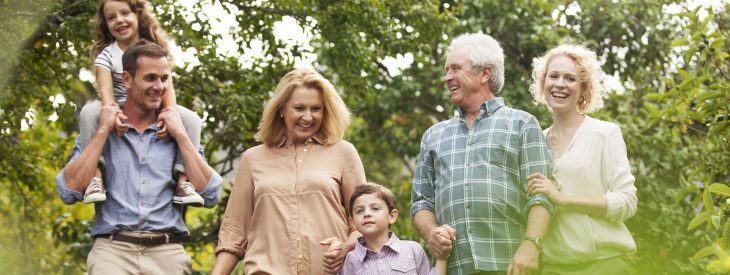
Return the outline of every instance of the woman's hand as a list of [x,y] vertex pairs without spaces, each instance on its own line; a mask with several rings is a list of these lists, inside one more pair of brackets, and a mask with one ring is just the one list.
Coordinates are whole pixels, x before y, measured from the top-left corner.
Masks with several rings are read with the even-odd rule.
[[320,242],[320,244],[324,246],[328,246],[327,251],[323,255],[323,259],[324,269],[326,273],[331,274],[335,274],[341,270],[346,256],[350,249],[346,249],[345,245],[339,238],[333,237],[327,239]]
[[552,181],[540,173],[535,173],[527,176],[528,183],[527,192],[530,197],[538,193],[542,193],[549,197],[551,201],[557,205],[563,205],[565,198],[564,194],[561,193]]

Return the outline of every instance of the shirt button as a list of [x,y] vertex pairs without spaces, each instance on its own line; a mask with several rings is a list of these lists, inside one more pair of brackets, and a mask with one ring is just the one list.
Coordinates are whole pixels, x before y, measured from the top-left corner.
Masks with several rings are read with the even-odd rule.
[[302,160],[303,159],[298,159],[298,163],[299,161],[301,164]]
[[146,203],[142,202],[139,204],[143,207],[146,205],[144,204]]
[[308,150],[305,148],[302,150],[306,152]]
[[146,184],[147,182],[148,181],[144,180],[143,179],[142,184]]
[[299,258],[302,258],[304,256],[301,254],[299,254]]
[[140,160],[141,163],[145,163],[145,160],[147,160],[143,157],[141,157]]

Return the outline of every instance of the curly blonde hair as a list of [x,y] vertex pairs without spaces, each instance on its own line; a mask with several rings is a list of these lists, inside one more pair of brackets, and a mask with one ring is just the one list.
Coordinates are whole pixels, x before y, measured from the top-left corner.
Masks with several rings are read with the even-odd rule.
[[533,97],[535,104],[546,104],[544,90],[544,83],[547,72],[547,68],[551,60],[557,56],[567,56],[574,60],[580,71],[579,77],[583,90],[583,94],[578,102],[577,111],[580,113],[592,112],[598,109],[600,100],[603,95],[603,88],[600,82],[600,77],[603,73],[599,63],[595,52],[581,45],[562,44],[548,51],[545,55],[535,59],[533,63],[532,80],[529,89]]
[[312,69],[295,69],[284,76],[278,84],[271,99],[264,108],[261,120],[258,127],[258,131],[254,137],[257,141],[262,141],[268,146],[275,146],[281,142],[286,136],[286,127],[284,119],[278,116],[280,110],[290,98],[296,88],[303,87],[315,89],[321,93],[323,102],[323,115],[321,127],[316,134],[323,138],[322,143],[325,145],[330,145],[335,143],[343,138],[345,131],[350,122],[350,113],[341,97],[336,91],[333,85],[324,77]]
[[[123,2],[127,3],[132,11],[137,15],[138,21],[138,31],[140,39],[145,39],[155,43],[162,47],[165,51],[170,52],[168,45],[168,39],[167,35],[161,27],[159,22],[151,11],[151,7],[146,0],[102,0],[98,8],[95,16],[96,36],[96,40],[91,52],[92,63],[97,55],[107,46],[117,40],[111,34],[104,15],[104,10],[105,4],[111,1]],[[173,58],[172,55],[168,55],[168,59],[172,65]]]

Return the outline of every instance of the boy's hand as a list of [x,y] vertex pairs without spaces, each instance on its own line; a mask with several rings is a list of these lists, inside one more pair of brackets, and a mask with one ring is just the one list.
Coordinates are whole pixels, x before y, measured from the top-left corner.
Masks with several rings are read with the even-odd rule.
[[452,248],[452,241],[456,240],[456,231],[452,227],[447,224],[444,224],[431,230],[428,241],[430,251],[439,259],[448,259],[450,255]]

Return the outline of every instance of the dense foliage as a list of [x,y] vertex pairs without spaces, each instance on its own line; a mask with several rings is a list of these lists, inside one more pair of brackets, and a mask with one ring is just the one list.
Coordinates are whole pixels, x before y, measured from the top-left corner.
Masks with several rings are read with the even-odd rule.
[[[252,1],[212,0],[182,2],[152,1],[156,15],[181,51],[196,59],[176,57],[175,79],[179,103],[197,112],[204,120],[204,141],[207,157],[220,173],[232,179],[237,157],[256,143],[253,139],[263,104],[283,74],[307,57],[316,56],[311,65],[334,82],[356,117],[346,136],[360,151],[369,180],[388,185],[397,196],[401,214],[394,230],[401,238],[419,240],[410,223],[410,184],[421,135],[434,122],[450,117],[453,112],[442,81],[444,52],[449,40],[461,33],[482,31],[496,37],[506,53],[506,80],[503,95],[509,105],[534,113],[545,127],[552,123],[549,111],[533,104],[528,90],[532,60],[560,42],[581,43],[595,50],[605,62],[603,69],[615,79],[613,89],[605,98],[605,108],[592,115],[621,125],[639,192],[639,213],[627,223],[639,247],[631,263],[636,274],[676,274],[729,271],[730,221],[726,214],[730,192],[729,158],[730,73],[727,42],[730,19],[728,5],[693,9],[678,1],[551,1],[424,1],[410,0],[388,1],[369,0],[349,1]],[[0,179],[0,268],[7,274],[82,273],[92,239],[88,232],[94,207],[84,205],[64,206],[55,193],[54,177],[67,161],[77,129],[76,113],[84,103],[97,97],[90,75],[93,16],[98,3],[90,0],[33,1],[3,0],[0,9],[5,18],[0,35]],[[227,181],[222,202],[213,210],[189,208],[185,218],[195,241],[186,246],[194,259],[194,269],[202,273],[211,269],[218,228],[231,186]],[[277,28],[281,21],[296,22],[309,36],[309,43],[290,42]],[[388,60],[399,57],[413,60],[401,70],[391,70]],[[228,18],[234,22],[229,29],[221,27]],[[217,19],[216,13],[229,13],[228,17]]]

